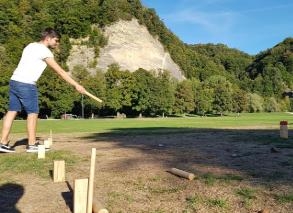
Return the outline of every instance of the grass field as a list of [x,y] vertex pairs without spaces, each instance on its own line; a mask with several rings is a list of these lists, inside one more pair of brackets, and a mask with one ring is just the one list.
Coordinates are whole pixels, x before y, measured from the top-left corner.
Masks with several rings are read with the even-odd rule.
[[[290,123],[293,123],[293,114],[285,113],[244,113],[237,117],[236,114],[231,114],[227,116],[187,117],[182,117],[176,118],[172,117],[164,118],[153,118],[131,119],[109,119],[61,120],[39,120],[38,125],[38,133],[47,133],[50,129],[57,133],[98,132],[106,132],[118,130],[124,130],[126,134],[127,132],[139,133],[144,133],[148,132],[149,134],[157,132],[162,132],[162,133],[170,131],[174,132],[187,131],[195,128],[222,129],[226,128],[230,129],[235,128],[239,129],[244,128],[271,129],[278,129],[280,120],[287,120],[290,128]],[[13,125],[12,133],[21,133],[25,132],[25,126],[26,124],[24,120],[16,120]]]
[[[59,213],[73,213],[72,192],[73,183],[76,178],[83,178],[87,176],[89,171],[89,154],[92,147],[97,148],[95,187],[95,198],[99,201],[112,213],[247,213],[260,212],[264,209],[268,209],[270,213],[292,213],[293,205],[293,135],[289,130],[289,139],[282,139],[279,135],[279,122],[287,119],[290,131],[293,120],[293,115],[288,113],[245,113],[238,116],[232,114],[224,116],[207,116],[128,119],[44,120],[38,120],[38,137],[42,140],[49,136],[52,129],[54,142],[52,150],[46,154],[46,159],[38,160],[36,155],[25,153],[24,149],[26,144],[26,123],[23,119],[14,122],[11,137],[16,149],[17,154],[0,154],[0,212]],[[52,169],[54,160],[66,160],[66,182],[57,184],[52,182]],[[191,181],[172,175],[166,171],[172,167],[195,173],[196,178]]]

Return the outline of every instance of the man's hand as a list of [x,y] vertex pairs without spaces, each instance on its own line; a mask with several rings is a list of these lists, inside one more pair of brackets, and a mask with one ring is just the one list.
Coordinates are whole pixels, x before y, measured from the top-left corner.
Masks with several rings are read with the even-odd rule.
[[87,91],[86,90],[83,86],[79,85],[76,85],[75,88],[79,93],[83,94]]

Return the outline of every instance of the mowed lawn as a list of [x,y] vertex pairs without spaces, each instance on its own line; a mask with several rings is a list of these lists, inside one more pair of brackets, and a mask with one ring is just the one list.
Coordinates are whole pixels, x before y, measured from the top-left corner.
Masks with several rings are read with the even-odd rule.
[[[131,132],[132,134],[139,133],[137,134],[145,133],[150,134],[158,132],[164,133],[173,132],[182,132],[191,131],[195,128],[222,129],[243,129],[279,129],[279,125],[280,121],[284,120],[288,121],[288,126],[290,129],[290,124],[293,123],[293,114],[287,113],[243,113],[238,116],[235,114],[231,114],[223,116],[209,116],[203,117],[199,116],[189,117],[142,118],[110,119],[86,119],[64,120],[44,120],[40,119],[38,122],[38,126],[37,133],[46,133],[51,130],[55,133],[75,133],[94,132],[99,133],[101,132],[122,131],[126,134]],[[26,130],[26,120],[16,120],[13,125],[12,133],[24,133]],[[2,128],[2,121],[1,126]]]

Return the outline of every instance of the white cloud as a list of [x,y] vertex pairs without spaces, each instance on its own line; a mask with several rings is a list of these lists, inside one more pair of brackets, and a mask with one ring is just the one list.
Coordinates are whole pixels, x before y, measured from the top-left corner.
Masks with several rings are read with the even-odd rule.
[[228,12],[207,12],[199,11],[195,9],[183,9],[185,10],[178,11],[174,13],[164,15],[164,19],[168,20],[168,22],[186,24],[193,24],[198,27],[200,27],[207,31],[211,33],[222,33],[228,31],[233,27],[236,17],[236,15],[232,13]]

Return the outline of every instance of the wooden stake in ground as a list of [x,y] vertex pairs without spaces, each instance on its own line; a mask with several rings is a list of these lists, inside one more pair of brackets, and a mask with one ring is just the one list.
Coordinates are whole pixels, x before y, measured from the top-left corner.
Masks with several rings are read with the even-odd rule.
[[93,199],[93,189],[94,181],[95,167],[96,153],[96,149],[94,148],[92,148],[91,159],[90,169],[90,173],[88,189],[88,196],[87,209],[87,213],[92,213]]
[[97,102],[101,102],[99,103],[104,102],[102,100],[90,93],[86,91],[84,94],[97,101]]
[[52,146],[53,140],[52,130],[50,130],[50,137],[48,139],[50,146]]
[[191,173],[175,168],[173,168],[168,171],[171,173],[177,175],[181,177],[188,178],[186,179],[193,180],[195,176],[193,175],[195,174]]
[[74,186],[74,213],[85,213],[86,211],[87,206],[87,202],[88,184],[89,182],[88,178],[84,178],[86,179],[75,179]]
[[65,161],[63,160],[55,160],[54,163],[53,178],[53,182],[64,182],[65,180]]

